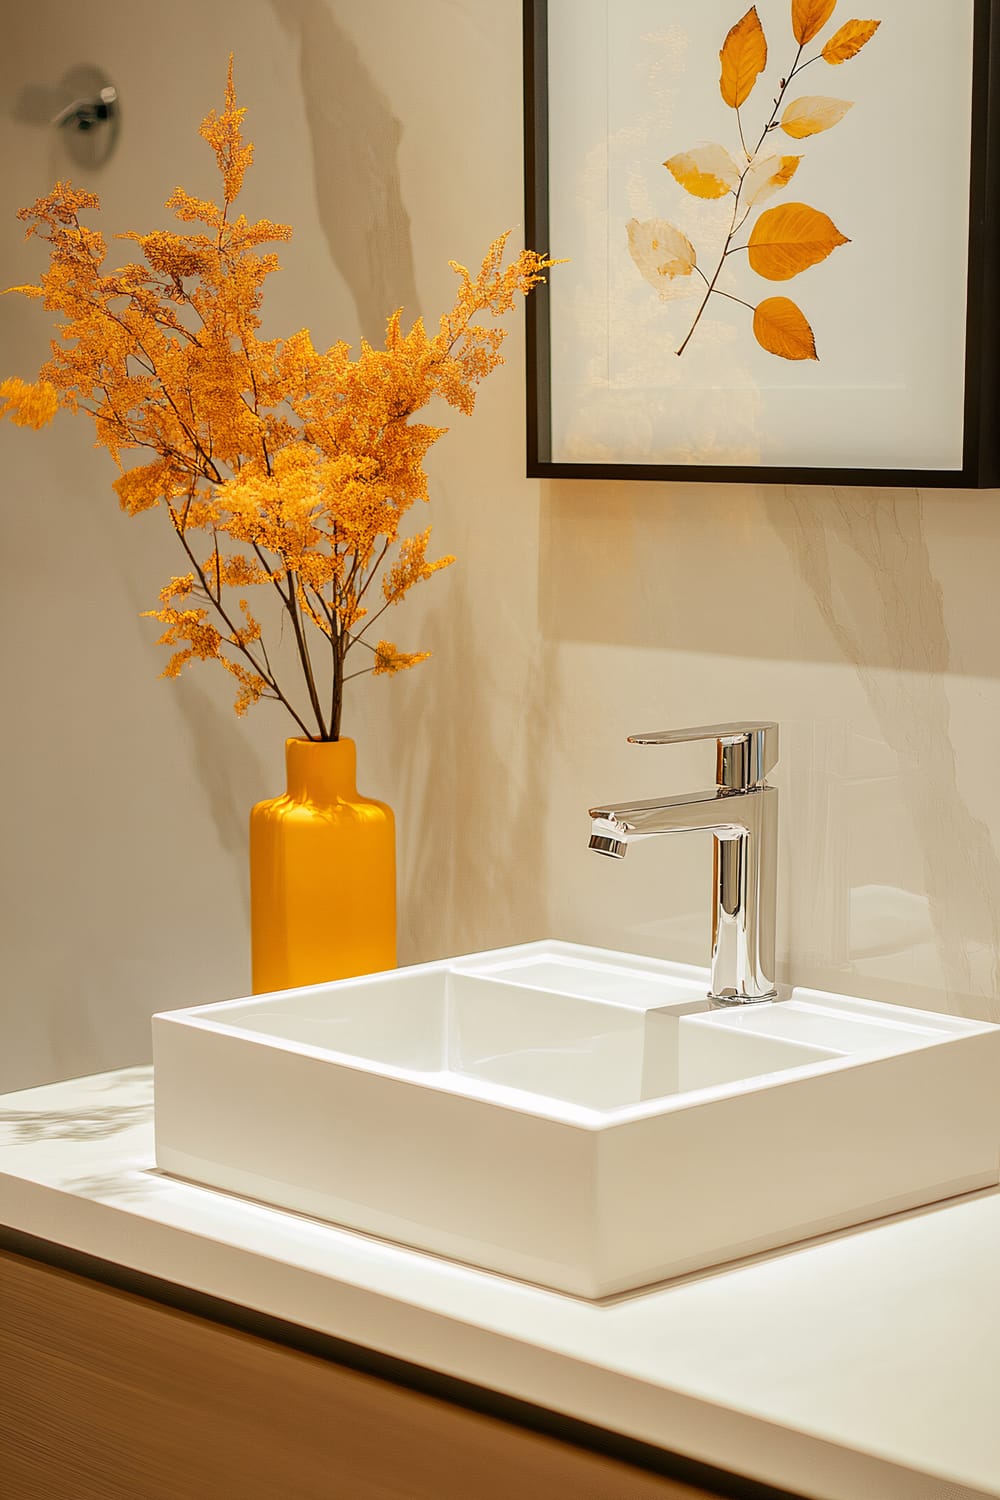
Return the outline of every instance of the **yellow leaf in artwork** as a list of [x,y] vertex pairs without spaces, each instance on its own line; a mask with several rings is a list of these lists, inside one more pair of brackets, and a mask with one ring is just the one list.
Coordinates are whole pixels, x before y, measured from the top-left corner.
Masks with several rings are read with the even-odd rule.
[[740,184],[740,168],[729,152],[720,145],[705,145],[688,152],[678,153],[663,163],[685,190],[697,197],[707,199],[717,199],[737,190]]
[[788,184],[797,169],[803,157],[790,155],[786,156],[770,155],[753,162],[744,176],[741,197],[745,209],[763,201]]
[[830,65],[837,65],[854,58],[874,35],[882,22],[875,20],[850,20],[843,25],[824,46],[822,56]]
[[751,269],[766,279],[776,281],[788,280],[825,259],[838,247],[849,242],[840,232],[826,214],[802,203],[792,203],[765,211],[758,220],[750,236],[748,247],[748,258]]
[[628,247],[632,258],[643,277],[664,296],[668,282],[675,278],[689,276],[697,263],[695,248],[682,232],[665,220],[657,219],[641,222],[633,218],[627,223]]
[[721,69],[720,88],[725,104],[737,109],[746,101],[767,61],[767,46],[765,36],[755,5],[729,31],[720,54]]
[[813,332],[807,320],[796,304],[786,297],[768,298],[759,304],[754,313],[753,330],[758,343],[768,352],[789,360],[818,360]]
[[836,0],[792,0],[792,21],[794,34],[800,45],[805,45],[812,40],[826,24],[835,9]]
[[795,139],[801,139],[829,129],[838,123],[853,106],[853,102],[824,96],[803,96],[790,104],[783,114],[780,124],[785,133]]

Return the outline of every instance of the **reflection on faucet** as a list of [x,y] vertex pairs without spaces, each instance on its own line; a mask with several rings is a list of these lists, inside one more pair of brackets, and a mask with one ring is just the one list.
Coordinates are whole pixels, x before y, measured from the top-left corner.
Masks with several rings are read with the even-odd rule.
[[777,831],[777,790],[765,782],[778,757],[778,726],[772,722],[750,725],[728,724],[629,736],[630,744],[666,744],[708,739],[717,740],[717,786],[705,792],[591,808],[592,830],[589,847],[596,852],[621,859],[633,841],[651,836],[706,829],[714,835],[712,976],[709,1000],[722,1006],[777,999],[774,974]]

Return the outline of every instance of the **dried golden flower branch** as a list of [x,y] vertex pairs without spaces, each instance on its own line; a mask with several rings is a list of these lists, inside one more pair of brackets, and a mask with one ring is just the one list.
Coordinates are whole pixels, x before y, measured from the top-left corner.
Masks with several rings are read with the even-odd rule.
[[[142,259],[108,272],[106,241],[80,218],[100,206],[96,196],[61,183],[18,216],[50,246],[49,265],[38,286],[13,287],[61,316],[60,341],[34,384],[11,378],[0,383],[0,412],[19,424],[42,427],[60,407],[87,412],[120,472],[114,485],[122,509],[132,516],[157,507],[165,511],[184,553],[184,572],[170,579],[151,614],[164,628],[159,641],[174,648],[163,675],[174,678],[193,660],[216,660],[237,681],[236,713],[265,698],[282,702],[306,737],[335,740],[340,734],[343,686],[348,676],[393,674],[427,659],[427,652],[405,653],[384,639],[371,646],[364,632],[415,585],[455,560],[449,556],[428,560],[429,528],[412,537],[399,534],[403,518],[415,502],[428,500],[424,456],[446,429],[410,420],[437,395],[465,414],[473,410],[477,385],[500,364],[505,329],[476,321],[482,313],[501,319],[554,262],[528,250],[504,267],[507,234],[493,242],[476,276],[453,261],[459,284],[456,301],[430,336],[420,319],[404,332],[399,310],[388,319],[384,349],[362,341],[356,357],[344,342],[317,353],[306,329],[280,341],[258,337],[264,283],[279,261],[259,247],[291,237],[288,226],[230,215],[254,151],[243,139],[230,59],[224,111],[207,115],[200,129],[215,155],[222,178],[222,206],[175,190],[166,204],[192,231],[120,235],[138,245]],[[275,593],[292,630],[309,707],[299,710],[277,681],[249,594],[255,586]],[[345,675],[345,659],[355,646],[371,655],[365,668]],[[126,468],[122,454],[145,449],[146,461]],[[382,588],[377,608],[370,612],[376,580]]]

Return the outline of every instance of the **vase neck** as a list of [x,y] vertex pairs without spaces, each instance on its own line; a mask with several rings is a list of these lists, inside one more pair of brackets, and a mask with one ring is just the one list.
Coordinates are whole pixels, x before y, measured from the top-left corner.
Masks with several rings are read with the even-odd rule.
[[286,743],[287,794],[295,800],[325,803],[357,799],[356,774],[356,748],[353,740],[345,738],[334,741],[313,741],[300,738],[288,738]]

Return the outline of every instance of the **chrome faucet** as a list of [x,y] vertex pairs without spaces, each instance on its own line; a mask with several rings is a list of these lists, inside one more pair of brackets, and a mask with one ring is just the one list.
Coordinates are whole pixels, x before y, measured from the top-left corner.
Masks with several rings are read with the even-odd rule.
[[650,836],[705,829],[714,834],[713,917],[710,1001],[726,1006],[777,999],[774,977],[777,829],[777,790],[765,780],[778,758],[778,725],[769,722],[753,724],[724,724],[629,736],[629,744],[660,745],[715,739],[717,743],[717,786],[705,792],[591,808],[590,849],[620,860],[632,841]]

